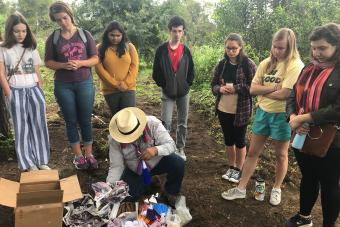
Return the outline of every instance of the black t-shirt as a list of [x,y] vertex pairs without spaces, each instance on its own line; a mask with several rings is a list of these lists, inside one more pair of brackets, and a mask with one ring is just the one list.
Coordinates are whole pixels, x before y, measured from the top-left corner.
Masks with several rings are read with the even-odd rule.
[[232,63],[228,62],[225,67],[222,77],[225,83],[231,83],[235,84],[236,82],[236,73],[238,66],[239,65],[230,64]]

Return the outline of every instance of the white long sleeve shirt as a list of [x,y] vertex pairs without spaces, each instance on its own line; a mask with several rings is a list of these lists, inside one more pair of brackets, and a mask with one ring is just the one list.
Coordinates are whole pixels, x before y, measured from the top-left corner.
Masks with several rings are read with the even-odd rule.
[[106,181],[112,183],[120,179],[125,167],[127,167],[138,174],[141,174],[138,167],[140,160],[137,153],[136,148],[137,146],[142,151],[148,147],[156,147],[158,150],[158,155],[152,158],[148,161],[146,163],[150,170],[154,168],[164,156],[170,155],[171,153],[175,152],[176,148],[175,143],[163,125],[160,120],[153,116],[147,116],[147,124],[149,131],[148,130],[150,138],[151,136],[151,140],[148,144],[144,142],[142,136],[135,142],[130,144],[122,145],[114,140],[110,135],[108,136],[109,142],[109,151],[110,165],[108,175]]

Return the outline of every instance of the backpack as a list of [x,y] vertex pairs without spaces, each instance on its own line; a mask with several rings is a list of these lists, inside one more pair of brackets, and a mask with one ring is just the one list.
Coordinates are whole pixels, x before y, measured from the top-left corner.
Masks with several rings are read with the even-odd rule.
[[[57,59],[57,54],[56,47],[61,34],[59,33],[61,33],[61,29],[58,29],[54,30],[54,31],[52,35],[53,37],[53,50],[55,59]],[[85,29],[79,28],[77,30],[81,39],[85,45],[85,46],[87,50],[87,54],[88,52],[87,37],[84,30]]]

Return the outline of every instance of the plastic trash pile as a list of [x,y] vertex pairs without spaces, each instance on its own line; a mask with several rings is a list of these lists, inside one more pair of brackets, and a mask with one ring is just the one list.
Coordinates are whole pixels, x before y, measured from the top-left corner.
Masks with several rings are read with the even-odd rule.
[[63,219],[65,225],[73,227],[108,226],[106,227],[179,227],[184,225],[192,220],[189,210],[186,206],[186,201],[184,196],[180,196],[176,202],[174,209],[167,205],[157,201],[160,201],[158,194],[152,196],[139,203],[122,202],[128,195],[128,185],[122,181],[117,181],[114,185],[110,185],[104,182],[95,183],[91,185],[95,193],[94,198],[88,194],[84,195],[84,198],[75,202],[66,204],[65,206],[66,212]]

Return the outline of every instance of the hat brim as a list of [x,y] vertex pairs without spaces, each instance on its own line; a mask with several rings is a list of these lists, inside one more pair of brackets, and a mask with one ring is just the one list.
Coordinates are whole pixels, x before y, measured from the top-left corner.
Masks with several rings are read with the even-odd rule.
[[128,107],[124,109],[123,110],[129,110],[133,112],[137,118],[140,124],[138,128],[132,133],[128,135],[123,134],[119,131],[117,126],[116,121],[117,116],[122,110],[121,110],[114,115],[111,120],[109,126],[109,132],[112,138],[116,141],[120,143],[131,143],[137,140],[142,134],[147,122],[147,118],[145,113],[141,110],[139,108],[133,107]]

